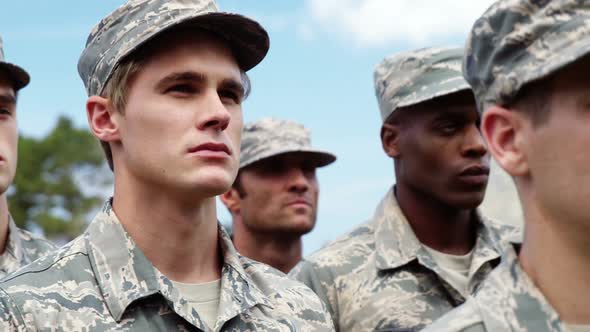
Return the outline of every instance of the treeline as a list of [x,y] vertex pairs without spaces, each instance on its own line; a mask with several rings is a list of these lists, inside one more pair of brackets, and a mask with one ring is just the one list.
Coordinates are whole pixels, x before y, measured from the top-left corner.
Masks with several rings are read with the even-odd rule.
[[38,138],[21,135],[18,150],[18,163],[16,177],[8,193],[10,212],[18,226],[33,230],[40,227],[48,238],[60,241],[66,241],[80,234],[85,228],[89,213],[96,211],[102,205],[104,197],[111,192],[112,175],[107,165],[98,141],[88,130],[75,127],[71,119],[61,115],[54,128],[45,136]]

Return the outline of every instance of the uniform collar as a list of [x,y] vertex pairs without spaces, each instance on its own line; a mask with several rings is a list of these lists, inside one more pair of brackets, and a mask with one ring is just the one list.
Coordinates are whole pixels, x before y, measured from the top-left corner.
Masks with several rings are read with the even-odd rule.
[[376,253],[376,266],[380,270],[394,269],[406,264],[417,258],[419,252],[422,246],[400,208],[392,187],[379,204],[373,218],[376,223],[375,233]]
[[[418,260],[423,265],[437,272],[438,268],[429,253],[425,250],[413,231],[407,219],[403,213],[394,194],[394,188],[391,188],[376,209],[374,217],[376,224],[375,234],[376,252],[376,265],[379,270],[395,269],[409,263],[414,260]],[[486,262],[500,257],[501,247],[499,236],[493,233],[487,225],[488,221],[476,210],[478,223],[477,230],[477,236],[472,265],[477,268]]]
[[[85,236],[90,261],[100,289],[110,313],[117,322],[121,320],[126,309],[135,301],[156,294],[163,296],[173,310],[189,322],[205,331],[204,324],[187,300],[182,297],[171,281],[153,266],[122,226],[113,210],[110,199],[89,226]],[[270,306],[268,299],[246,272],[247,267],[242,266],[240,257],[220,224],[219,229],[220,244],[224,261],[222,272],[219,319],[228,320],[256,305],[261,304]]]
[[520,245],[512,244],[504,253],[500,264],[483,284],[475,299],[480,309],[486,329],[492,331],[501,331],[508,330],[512,331],[521,330],[526,326],[526,330],[538,332],[551,332],[568,331],[561,321],[557,313],[537,288],[518,262],[517,253]]
[[257,305],[264,305],[272,309],[274,307],[263,290],[272,288],[272,285],[267,285],[267,280],[259,277],[260,272],[256,266],[254,266],[250,260],[246,259],[238,253],[233,244],[230,237],[222,225],[218,226],[221,249],[224,259],[224,263],[222,271],[221,293],[218,317],[218,320],[227,321],[245,311]]

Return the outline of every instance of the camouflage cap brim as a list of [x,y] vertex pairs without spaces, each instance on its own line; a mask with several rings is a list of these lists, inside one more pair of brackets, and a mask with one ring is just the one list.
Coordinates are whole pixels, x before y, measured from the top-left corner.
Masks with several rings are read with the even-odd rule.
[[270,118],[264,118],[255,122],[245,124],[243,128],[240,150],[240,168],[245,167],[261,160],[289,153],[304,154],[305,161],[311,161],[318,167],[326,166],[336,160],[336,156],[331,153],[319,150],[311,145],[311,132],[301,124],[289,120]]
[[256,157],[248,160],[240,161],[240,169],[246,167],[255,163],[269,158],[291,153],[304,155],[305,159],[313,161],[316,167],[323,167],[335,162],[336,156],[328,152],[314,149],[310,149],[300,148],[293,149],[285,148],[287,149],[269,151],[256,155]]
[[407,52],[398,53],[383,60],[376,66],[374,74],[375,91],[379,105],[382,121],[386,121],[397,109],[422,103],[440,97],[454,93],[471,89],[469,85],[464,79],[461,72],[463,53],[463,48],[451,48],[429,47]]
[[239,14],[225,13],[212,13],[196,18],[192,21],[196,26],[204,28],[221,36],[230,43],[241,69],[247,71],[259,64],[265,58],[270,46],[270,39],[268,34],[264,28],[257,22]]
[[5,61],[4,50],[4,44],[3,40],[0,35],[0,71],[4,74],[8,76],[8,78],[13,84],[14,89],[18,90],[26,86],[30,81],[30,77],[28,73],[22,68],[11,63]]
[[[132,53],[146,43],[172,28],[176,28],[180,26],[191,26],[197,29],[203,29],[215,33],[229,43],[240,68],[245,72],[253,68],[263,60],[269,50],[270,40],[266,30],[258,23],[244,16],[238,14],[217,12],[213,12],[179,22],[162,29],[158,32],[139,42],[120,58],[122,58]],[[111,72],[105,81],[106,83],[116,67]]]
[[268,34],[264,28],[257,22],[242,15],[217,11],[217,7],[213,2],[195,3],[186,3],[154,1],[147,4],[143,1],[136,1],[127,3],[105,18],[92,30],[78,64],[78,70],[87,90],[88,95],[101,95],[104,91],[106,84],[121,61],[135,52],[138,48],[169,30],[181,26],[193,27],[215,33],[228,42],[236,58],[237,63],[243,71],[247,71],[262,61],[268,52],[270,42]]
[[475,22],[467,42],[463,66],[464,77],[472,86],[476,97],[479,111],[484,112],[487,106],[495,104],[505,106],[512,102],[525,85],[544,79],[568,65],[590,54],[590,12],[588,8],[590,1],[571,1],[559,0],[539,2],[528,0],[512,0],[508,1],[499,1],[491,7]]
[[420,91],[412,95],[412,98],[408,98],[407,100],[399,101],[398,108],[410,106],[418,104],[441,97],[453,94],[457,92],[466,91],[471,89],[469,85],[462,79],[458,79],[455,77],[440,82],[436,84],[426,85],[423,86]]
[[10,76],[10,80],[13,82],[15,90],[19,90],[23,88],[29,84],[30,80],[30,76],[25,70],[20,67],[10,63],[6,62],[0,62],[0,71],[4,71],[6,73]]

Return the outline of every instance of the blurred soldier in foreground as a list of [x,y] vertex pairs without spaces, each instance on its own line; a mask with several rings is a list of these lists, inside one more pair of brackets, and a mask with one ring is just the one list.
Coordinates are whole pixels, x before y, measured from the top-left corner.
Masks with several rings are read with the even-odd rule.
[[335,161],[336,157],[329,153],[317,150],[311,147],[310,132],[301,125],[291,121],[271,119],[264,119],[257,122],[245,125],[242,135],[240,163],[239,173],[230,190],[220,197],[231,213],[233,221],[233,242],[239,252],[248,257],[270,265],[286,273],[290,271],[302,258],[302,236],[312,230],[316,221],[319,187],[316,175],[316,168],[325,166]]
[[321,302],[311,290],[269,267],[240,256],[216,218],[216,196],[230,189],[238,170],[242,115],[241,104],[248,91],[246,71],[258,64],[267,53],[269,42],[267,33],[258,23],[240,15],[219,12],[213,0],[132,0],[108,15],[92,30],[78,64],[79,72],[88,92],[87,115],[91,131],[101,140],[114,174],[114,196],[92,222],[85,233],[60,250],[30,265],[0,285],[0,330],[107,331],[331,331],[332,323]]
[[503,0],[496,3],[475,23],[468,40],[464,62],[464,75],[473,88],[482,118],[482,132],[497,163],[513,177],[524,209],[525,233],[523,245],[512,245],[503,258],[500,266],[492,272],[474,297],[431,327],[429,331],[477,331],[500,332],[506,331],[563,332],[590,331],[590,155],[587,150],[590,145],[590,7],[590,1],[564,1]]
[[387,57],[377,67],[375,73],[375,87],[382,118],[381,141],[385,153],[394,160],[396,183],[379,205],[372,219],[300,263],[292,272],[293,276],[309,285],[328,305],[338,331],[417,331],[460,304],[475,290],[486,275],[498,264],[503,245],[503,237],[514,233],[513,227],[496,225],[480,215],[475,208],[482,202],[488,179],[489,156],[478,128],[479,118],[472,92],[460,74],[462,49],[429,48]]
[[17,227],[9,214],[7,198],[7,191],[14,178],[16,170],[18,137],[16,104],[18,91],[27,85],[30,79],[28,73],[21,68],[5,61],[4,56],[2,39],[0,37],[0,254],[0,278],[1,278],[56,248],[53,244],[28,232]]

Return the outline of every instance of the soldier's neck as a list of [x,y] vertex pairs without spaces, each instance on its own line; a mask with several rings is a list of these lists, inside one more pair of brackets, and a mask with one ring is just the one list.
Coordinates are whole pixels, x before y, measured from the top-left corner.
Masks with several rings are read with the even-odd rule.
[[162,188],[154,188],[144,184],[115,177],[115,188],[113,200],[113,209],[125,229],[152,264],[161,272],[172,280],[187,283],[199,283],[220,279],[222,262],[218,236],[215,196],[199,200],[186,201],[186,197],[178,197]]
[[266,233],[264,234],[258,234],[238,226],[238,223],[234,223],[233,242],[238,252],[247,257],[269,265],[287,274],[302,258],[302,241],[300,236],[284,236]]
[[541,210],[533,205],[523,202],[525,221],[525,232],[524,241],[519,254],[519,260],[524,270],[530,278],[557,312],[562,320],[570,324],[590,324],[590,283],[590,243],[588,239],[590,232],[587,221],[579,222],[573,222],[562,216],[558,218],[552,218],[541,212]]
[[395,196],[402,211],[420,242],[435,250],[449,254],[462,255],[470,252],[475,243],[476,235],[476,224],[473,219],[474,214],[473,210],[459,209],[443,204],[439,201],[416,192],[402,185],[396,185]]
[[9,233],[9,217],[8,204],[7,200],[6,193],[0,194],[0,255],[4,252],[6,245]]

